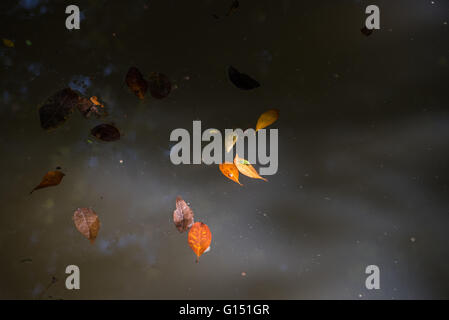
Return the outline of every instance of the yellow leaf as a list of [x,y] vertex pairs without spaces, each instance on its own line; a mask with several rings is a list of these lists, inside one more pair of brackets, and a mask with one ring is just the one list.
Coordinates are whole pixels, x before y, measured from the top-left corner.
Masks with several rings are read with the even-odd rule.
[[237,141],[238,139],[238,135],[234,132],[231,133],[225,136],[225,146],[226,152],[230,152]]
[[256,132],[259,130],[264,128],[270,125],[276,121],[279,117],[279,110],[277,109],[270,109],[262,114],[259,118],[256,125]]
[[2,39],[5,46],[13,48],[14,46],[14,42],[8,39],[2,38],[4,39]]
[[251,178],[265,180],[263,181],[268,181],[268,180],[260,176],[251,164],[245,159],[241,158],[240,159],[238,155],[237,154],[234,160],[234,163],[240,173]]

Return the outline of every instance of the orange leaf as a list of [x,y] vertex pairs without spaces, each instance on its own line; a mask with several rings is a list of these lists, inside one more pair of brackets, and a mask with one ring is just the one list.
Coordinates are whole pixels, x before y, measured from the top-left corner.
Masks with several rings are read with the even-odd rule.
[[90,208],[79,208],[74,212],[73,219],[74,223],[79,232],[85,236],[93,244],[98,234],[100,228],[100,224],[99,219],[96,213]]
[[234,161],[234,163],[240,173],[251,178],[265,180],[263,181],[267,181],[268,180],[260,176],[251,164],[246,160],[241,158],[240,159],[238,155],[236,155]]
[[201,255],[210,247],[212,236],[209,227],[205,224],[201,222],[196,222],[191,228],[188,234],[188,241],[189,245],[194,252],[197,256],[196,262],[198,262]]
[[239,181],[239,172],[235,164],[233,163],[223,163],[219,165],[219,167],[220,171],[228,178],[237,183],[240,185],[242,185]]
[[279,117],[279,110],[275,109],[270,109],[262,114],[259,118],[256,125],[256,132],[259,130],[264,128],[270,125],[276,121]]
[[33,189],[30,193],[30,194],[39,189],[58,185],[61,181],[65,174],[60,171],[50,171],[46,173],[46,174],[43,178],[40,184]]

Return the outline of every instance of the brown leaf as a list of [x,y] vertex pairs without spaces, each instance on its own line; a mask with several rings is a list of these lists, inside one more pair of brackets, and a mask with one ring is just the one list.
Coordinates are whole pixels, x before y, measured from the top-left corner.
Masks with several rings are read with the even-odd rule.
[[194,252],[197,256],[196,262],[198,262],[201,255],[209,249],[211,242],[212,236],[209,227],[205,224],[201,222],[196,222],[191,228],[188,235],[188,241],[189,245]]
[[239,172],[237,166],[233,163],[223,163],[219,165],[219,167],[220,171],[228,178],[242,186],[242,185],[239,181]]
[[241,158],[240,159],[238,155],[236,155],[234,159],[234,163],[236,166],[240,173],[251,178],[265,180],[263,181],[268,181],[268,180],[260,176],[251,164],[245,159]]
[[270,125],[276,121],[279,117],[279,110],[275,109],[270,109],[262,114],[259,118],[256,125],[256,132],[259,130],[264,128]]
[[138,69],[134,67],[131,67],[128,71],[126,77],[126,82],[129,88],[133,91],[135,95],[141,99],[144,99],[145,94],[148,88],[148,84]]
[[44,104],[39,108],[39,114],[41,127],[46,130],[54,129],[62,125],[66,121],[73,111],[73,109],[77,106],[79,98],[79,94],[71,89],[69,88],[65,88],[55,93],[53,96],[48,98]]
[[93,244],[98,234],[100,227],[100,222],[98,217],[96,213],[90,208],[79,208],[74,212],[73,219],[75,225],[79,232],[85,236]]
[[65,174],[60,171],[55,170],[57,171],[51,171],[47,172],[45,176],[43,178],[40,184],[33,189],[30,193],[30,194],[39,189],[48,187],[53,186],[59,185],[62,179],[65,175]]
[[173,220],[176,227],[180,233],[186,231],[193,225],[194,221],[194,214],[192,210],[191,209],[182,198],[178,196],[176,199],[176,210],[174,210],[173,215]]
[[111,124],[101,124],[99,125],[98,125],[92,129],[91,130],[91,134],[97,138],[104,141],[108,142],[115,141],[120,139],[120,132],[116,127]]

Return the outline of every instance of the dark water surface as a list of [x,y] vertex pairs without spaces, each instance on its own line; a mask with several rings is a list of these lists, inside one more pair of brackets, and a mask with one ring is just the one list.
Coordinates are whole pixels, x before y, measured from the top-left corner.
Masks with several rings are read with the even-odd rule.
[[[328,298],[357,299],[374,298],[449,298],[449,110],[449,25],[449,3],[442,1],[301,1],[241,1],[238,11],[225,17],[231,1],[143,1],[79,1],[23,0],[1,2],[1,37],[13,40],[15,48],[0,47],[1,204],[0,221],[0,298],[42,299],[139,298],[295,299]],[[266,182],[241,177],[243,188],[222,176],[216,165],[173,165],[170,161],[170,132],[176,128],[192,129],[192,120],[201,120],[204,128],[253,128],[259,115],[269,108],[278,108],[282,116],[272,127],[279,129],[279,171]],[[93,118],[86,120],[77,112],[59,129],[48,133],[41,128],[37,109],[50,95],[67,86],[101,98],[110,114],[105,121],[114,123],[124,135],[119,141],[104,143],[89,137],[90,129],[104,121]],[[196,263],[185,234],[179,234],[171,221],[177,194],[189,202],[198,220],[208,224],[213,235],[211,250]],[[123,81],[129,67],[136,66],[147,76],[152,71],[164,72],[177,87],[166,99],[136,99]],[[101,230],[93,246],[75,229],[71,217],[77,207],[92,207],[101,219]],[[254,77],[262,86],[249,92],[236,89],[226,77],[229,64]],[[381,30],[367,37],[361,34],[367,4],[378,4],[381,9]],[[60,185],[30,193],[45,173],[59,166],[66,175]],[[65,28],[65,5],[77,4],[82,12],[81,30],[70,31]],[[73,263],[81,268],[81,289],[70,291],[65,288],[65,267]],[[365,288],[365,267],[375,263],[381,270],[381,289],[369,291]]]

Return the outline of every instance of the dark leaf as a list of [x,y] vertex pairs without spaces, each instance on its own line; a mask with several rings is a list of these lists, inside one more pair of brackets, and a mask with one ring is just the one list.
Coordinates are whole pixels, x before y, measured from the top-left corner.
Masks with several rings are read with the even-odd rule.
[[77,107],[80,112],[85,118],[89,118],[92,114],[94,114],[98,117],[99,117],[105,114],[101,112],[98,105],[97,105],[90,99],[83,97],[80,96],[78,102]]
[[261,86],[260,85],[260,84],[249,76],[245,74],[241,73],[236,69],[234,67],[230,66],[228,70],[228,73],[230,81],[237,87],[243,90],[249,90],[254,89]]
[[156,72],[152,72],[149,77],[149,89],[152,96],[157,99],[162,99],[168,96],[171,90],[171,85],[170,81],[167,76],[161,73]]
[[59,91],[49,98],[47,100],[39,109],[39,112],[41,127],[46,130],[54,129],[58,127],[64,123],[72,112],[74,108],[78,103],[79,96],[76,92],[69,88],[66,88]]
[[91,134],[97,138],[101,140],[109,142],[111,141],[115,141],[120,139],[120,131],[114,126],[110,124],[100,124],[95,127],[91,130]]
[[148,88],[148,84],[138,69],[134,67],[131,67],[128,71],[126,77],[126,82],[129,88],[133,91],[135,95],[141,99],[143,99],[145,95]]

